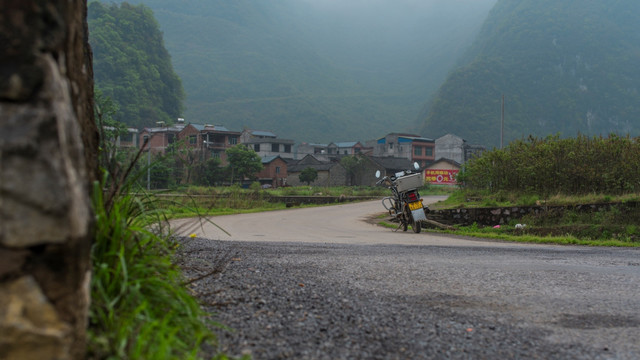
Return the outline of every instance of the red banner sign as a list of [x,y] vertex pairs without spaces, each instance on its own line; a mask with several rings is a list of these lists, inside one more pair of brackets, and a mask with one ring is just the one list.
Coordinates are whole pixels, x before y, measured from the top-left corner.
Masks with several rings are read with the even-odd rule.
[[425,182],[433,184],[457,184],[456,178],[459,170],[430,169],[429,169],[425,169]]

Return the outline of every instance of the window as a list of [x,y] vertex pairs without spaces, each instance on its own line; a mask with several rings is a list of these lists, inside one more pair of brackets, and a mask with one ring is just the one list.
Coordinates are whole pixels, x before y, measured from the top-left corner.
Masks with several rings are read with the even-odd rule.
[[197,135],[190,135],[189,138],[189,144],[193,144],[192,145],[197,143]]
[[259,152],[260,150],[260,144],[254,144],[254,150],[255,152]]
[[271,151],[274,152],[279,152],[279,144],[272,144],[271,147]]
[[414,156],[422,156],[422,147],[414,147]]
[[288,145],[284,145],[284,152],[287,153],[291,153],[291,145],[286,144]]
[[275,170],[276,174],[280,174],[280,167],[278,166],[276,166]]
[[229,139],[229,143],[230,145],[234,145],[237,144],[237,139],[238,141],[237,137],[230,137]]
[[429,147],[427,148],[426,149],[426,154],[424,155],[429,156],[433,156],[433,148]]
[[211,153],[211,157],[214,158],[220,159],[221,157],[221,152],[217,150],[216,151],[212,151]]
[[392,150],[393,148],[393,144],[391,141],[389,144],[389,149]]

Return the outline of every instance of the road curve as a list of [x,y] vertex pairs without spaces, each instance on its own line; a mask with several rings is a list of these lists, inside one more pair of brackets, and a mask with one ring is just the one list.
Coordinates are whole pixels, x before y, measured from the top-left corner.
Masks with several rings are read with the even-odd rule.
[[[184,219],[171,222],[176,233],[183,236],[194,234],[198,237],[216,240],[274,242],[284,242],[362,244],[429,245],[468,246],[512,246],[493,242],[471,241],[449,236],[440,236],[426,233],[414,234],[411,230],[404,232],[395,229],[383,228],[368,221],[371,217],[386,212],[379,200],[309,208],[298,208],[249,214],[219,216],[203,219]],[[423,197],[425,203],[430,204],[445,198],[441,196]]]

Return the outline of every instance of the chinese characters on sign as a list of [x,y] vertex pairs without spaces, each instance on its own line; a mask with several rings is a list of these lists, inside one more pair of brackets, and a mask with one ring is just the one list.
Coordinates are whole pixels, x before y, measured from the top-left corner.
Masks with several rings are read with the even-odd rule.
[[425,169],[425,182],[433,184],[456,184],[456,177],[459,171],[460,170],[454,170],[432,169]]

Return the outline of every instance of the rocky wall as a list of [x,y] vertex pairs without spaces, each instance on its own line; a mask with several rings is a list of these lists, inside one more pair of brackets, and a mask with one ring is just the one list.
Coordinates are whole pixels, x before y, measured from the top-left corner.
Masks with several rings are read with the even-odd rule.
[[572,210],[580,212],[595,212],[608,210],[612,207],[618,207],[623,210],[637,207],[639,203],[633,202],[617,203],[588,204],[565,206],[523,206],[501,207],[465,208],[438,210],[432,210],[429,214],[429,218],[448,225],[459,225],[468,226],[474,223],[485,226],[505,225],[526,215],[547,212],[554,212],[560,214],[568,210]]
[[90,264],[89,259],[92,219],[89,196],[89,184],[97,175],[97,133],[93,117],[93,85],[86,19],[86,1],[0,0],[0,138],[0,359],[84,359],[85,339],[89,301]]

